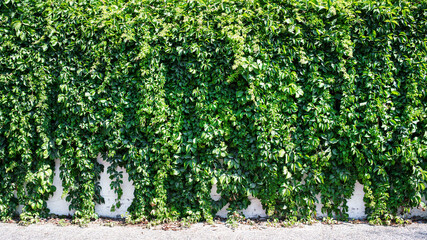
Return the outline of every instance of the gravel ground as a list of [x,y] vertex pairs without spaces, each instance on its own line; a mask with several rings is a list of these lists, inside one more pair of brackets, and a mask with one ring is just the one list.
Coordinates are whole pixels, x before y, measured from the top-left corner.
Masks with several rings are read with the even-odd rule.
[[115,226],[111,227],[100,224],[92,223],[87,227],[80,227],[75,225],[61,226],[52,223],[36,224],[25,226],[21,226],[15,223],[0,223],[0,240],[13,239],[103,239],[101,240],[111,239],[201,239],[205,240],[210,239],[307,239],[311,240],[318,239],[388,239],[427,239],[427,223],[415,223],[404,226],[373,226],[363,223],[359,224],[345,223],[330,225],[323,224],[318,222],[311,225],[302,225],[288,228],[280,227],[271,227],[264,224],[247,225],[241,224],[234,230],[228,227],[223,223],[216,223],[212,225],[201,223],[194,224],[189,228],[178,228],[162,225],[151,228],[133,225],[129,226]]

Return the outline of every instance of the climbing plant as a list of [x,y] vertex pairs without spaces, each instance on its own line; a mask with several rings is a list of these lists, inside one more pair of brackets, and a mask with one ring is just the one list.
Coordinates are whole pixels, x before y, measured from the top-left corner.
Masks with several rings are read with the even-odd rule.
[[[322,204],[322,213],[347,219],[347,201],[352,195],[356,181],[364,185],[366,207],[370,219],[375,220],[423,205],[427,172],[427,4],[426,0],[353,1],[335,0],[233,1],[205,0],[173,1],[145,0],[85,1],[61,0],[57,1],[3,0],[0,4],[0,179],[0,218],[5,221],[14,214],[18,205],[23,205],[21,218],[45,217],[49,212],[46,202],[56,189],[53,185],[55,159],[59,159],[63,193],[78,221],[96,218],[95,205],[103,202],[99,181],[101,172],[108,171],[112,180],[111,187],[117,194],[117,201],[111,210],[120,207],[122,172],[120,167],[125,168],[135,188],[133,201],[128,210],[131,221],[191,218],[195,220],[209,220],[227,203],[231,212],[248,207],[250,195],[259,198],[268,215],[283,218],[316,218],[316,201]],[[216,183],[221,200],[213,201],[209,193]],[[100,156],[111,164],[106,170],[97,160]]]

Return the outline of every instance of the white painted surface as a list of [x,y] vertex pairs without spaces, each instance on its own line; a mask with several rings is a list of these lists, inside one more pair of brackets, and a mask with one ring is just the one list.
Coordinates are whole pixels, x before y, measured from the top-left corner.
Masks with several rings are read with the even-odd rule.
[[363,200],[364,196],[363,185],[362,185],[358,182],[356,182],[355,189],[351,198],[348,200],[347,205],[349,208],[349,218],[360,219],[364,218],[366,217],[365,212],[365,204]]
[[[349,198],[347,204],[349,208],[348,214],[350,219],[362,219],[366,218],[365,209],[365,204],[363,200],[364,196],[363,185],[356,181],[356,182],[353,194],[350,199]],[[317,217],[325,217],[328,215],[326,214],[321,212],[321,210],[323,206],[324,205],[320,203],[321,201],[320,194],[317,195],[318,204],[316,204],[316,207]]]
[[[252,218],[267,217],[265,211],[262,207],[260,200],[251,196],[250,195],[249,199],[251,203],[250,204],[247,208],[240,211],[245,217]],[[216,201],[218,201],[221,197],[219,193],[217,191],[217,186],[215,185],[214,184],[211,190],[211,198]],[[227,217],[228,211],[226,210],[229,206],[228,202],[220,211],[218,211],[216,215],[220,217],[225,218]]]
[[103,161],[101,157],[98,157],[98,162],[104,165],[104,171],[100,175],[101,194],[105,201],[103,204],[98,204],[95,206],[95,210],[100,216],[109,217],[125,217],[127,214],[127,209],[131,204],[134,197],[133,193],[135,188],[132,183],[128,180],[130,175],[126,172],[124,168],[119,168],[117,169],[123,173],[123,182],[122,186],[123,194],[120,200],[121,204],[120,208],[118,208],[113,212],[110,211],[112,206],[116,203],[117,194],[112,190],[110,186],[111,180],[108,173],[107,174],[107,169],[111,164],[107,162]]
[[[99,157],[98,162],[104,165],[104,171],[101,175],[100,183],[102,188],[101,193],[105,200],[105,203],[100,205],[96,205],[95,210],[102,217],[121,217],[127,215],[126,210],[130,205],[133,199],[134,186],[128,180],[128,175],[124,169],[118,169],[123,171],[123,182],[122,187],[123,191],[123,195],[121,199],[122,206],[114,212],[110,211],[111,206],[114,204],[117,196],[110,187],[111,181],[107,173],[108,163],[104,161]],[[71,215],[75,212],[69,210],[69,204],[65,199],[61,197],[63,190],[61,181],[59,175],[59,159],[55,163],[55,168],[54,185],[56,186],[57,190],[47,203],[51,213],[62,215]],[[350,218],[358,219],[362,219],[366,217],[365,212],[365,204],[363,200],[364,193],[363,190],[363,186],[357,182],[355,186],[355,190],[352,196],[348,201],[349,211],[348,213]],[[248,208],[241,211],[247,218],[267,217],[265,210],[262,207],[260,200],[249,196],[251,203]],[[427,217],[427,211],[422,211],[414,208],[408,216],[418,216]],[[211,191],[211,196],[213,200],[219,200],[220,196],[215,185],[214,185]],[[228,204],[216,214],[221,217],[226,217]],[[321,213],[321,204],[318,203],[316,208],[318,217],[322,217],[326,215]]]
[[58,158],[56,161],[55,159],[55,173],[53,181],[53,183],[56,188],[56,190],[54,194],[47,202],[47,207],[50,209],[51,213],[57,214],[60,215],[72,215],[74,214],[74,210],[69,210],[69,206],[70,204],[65,200],[65,196],[64,198],[62,198],[63,190],[62,182],[60,178],[60,162]]
[[[409,214],[404,214],[403,217],[409,217],[407,218],[416,217],[420,217],[427,218],[427,213],[426,209],[415,208],[411,210]],[[422,200],[425,204],[426,200],[425,197],[424,199],[423,197]]]
[[[115,210],[115,212],[111,212],[111,206],[116,203],[117,196],[114,192],[110,187],[111,180],[107,172],[107,168],[111,165],[107,162],[103,161],[101,157],[98,157],[98,162],[104,165],[104,171],[100,175],[101,195],[104,197],[105,203],[96,205],[95,210],[100,216],[107,217],[121,217],[126,215],[126,211],[132,202],[133,197],[134,187],[132,183],[128,179],[129,175],[127,173],[123,168],[119,168],[118,170],[123,172],[123,183],[122,185],[123,195],[121,198],[121,207]],[[62,183],[59,175],[60,171],[59,169],[60,163],[58,158],[55,162],[55,174],[53,182],[57,189],[53,196],[47,201],[47,205],[51,212],[52,213],[60,215],[73,215],[75,210],[69,210],[69,203],[62,197],[63,191]]]

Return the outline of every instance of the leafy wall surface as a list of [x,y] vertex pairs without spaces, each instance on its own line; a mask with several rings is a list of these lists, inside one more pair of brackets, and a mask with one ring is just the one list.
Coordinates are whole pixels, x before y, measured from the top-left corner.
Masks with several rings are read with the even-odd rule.
[[[128,211],[133,221],[189,218],[197,220],[211,219],[216,212],[228,203],[232,211],[248,207],[248,195],[259,198],[268,215],[283,218],[310,218],[316,216],[316,195],[320,194],[324,213],[347,218],[347,205],[356,181],[363,183],[367,210],[370,219],[383,218],[423,204],[421,200],[425,194],[427,147],[427,1],[343,1],[339,0],[227,1],[210,0],[202,1],[62,1],[3,0],[0,5],[0,216],[2,220],[10,218],[19,204],[25,205],[20,218],[44,216],[49,212],[46,202],[55,191],[53,184],[54,160],[59,159],[64,194],[77,219],[95,218],[95,204],[103,202],[99,180],[104,167],[95,160],[100,152],[110,165],[107,170],[112,179],[111,188],[121,197],[122,167],[126,169],[135,188],[133,201]],[[215,183],[222,198],[216,202],[210,198],[210,191]]]

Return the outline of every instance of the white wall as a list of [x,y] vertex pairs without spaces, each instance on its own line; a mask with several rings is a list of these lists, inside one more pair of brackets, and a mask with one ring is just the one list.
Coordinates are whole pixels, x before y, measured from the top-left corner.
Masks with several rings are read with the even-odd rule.
[[[111,181],[107,173],[107,168],[110,164],[102,160],[101,157],[98,157],[98,162],[104,165],[104,171],[101,175],[100,183],[102,188],[101,193],[105,200],[105,203],[96,205],[95,210],[102,217],[119,217],[126,216],[126,210],[131,204],[133,197],[134,187],[131,182],[128,181],[128,175],[124,169],[120,169],[123,173],[123,182],[122,187],[123,191],[123,195],[121,199],[122,206],[114,212],[110,211],[111,206],[115,203],[116,195],[110,187]],[[55,163],[55,168],[54,185],[56,186],[57,190],[53,196],[48,200],[47,204],[52,213],[60,215],[71,215],[75,212],[69,210],[69,204],[65,199],[61,197],[63,190],[59,174],[59,159]],[[362,219],[366,217],[365,212],[365,205],[363,201],[364,194],[362,185],[356,182],[354,194],[348,201],[349,211],[348,213],[350,218],[358,219]],[[247,218],[267,217],[265,211],[262,207],[260,200],[252,197],[248,197],[251,203],[247,209],[243,209],[242,212]],[[418,216],[427,217],[427,211],[422,211],[414,208],[408,216]],[[211,191],[211,196],[214,200],[218,200],[220,196],[214,185]],[[226,217],[228,204],[223,208],[216,214],[221,217]],[[318,217],[326,216],[320,212],[322,204],[317,204]]]
[[[121,207],[117,209],[113,212],[110,211],[111,207],[115,202],[117,196],[114,192],[110,187],[111,181],[107,172],[107,168],[111,165],[100,157],[98,157],[98,162],[104,165],[104,172],[101,173],[100,178],[100,184],[102,188],[101,194],[104,198],[105,202],[104,204],[98,204],[95,206],[95,210],[100,216],[107,217],[121,217],[126,215],[126,211],[132,202],[133,198],[134,187],[128,179],[129,176],[123,168],[118,169],[123,172],[123,183],[122,185],[123,195],[121,198]],[[74,215],[74,210],[69,211],[69,203],[62,197],[63,191],[62,183],[60,177],[60,171],[59,169],[60,163],[58,159],[55,162],[55,173],[53,183],[57,189],[53,196],[47,201],[47,205],[51,212],[52,213],[60,215]]]

